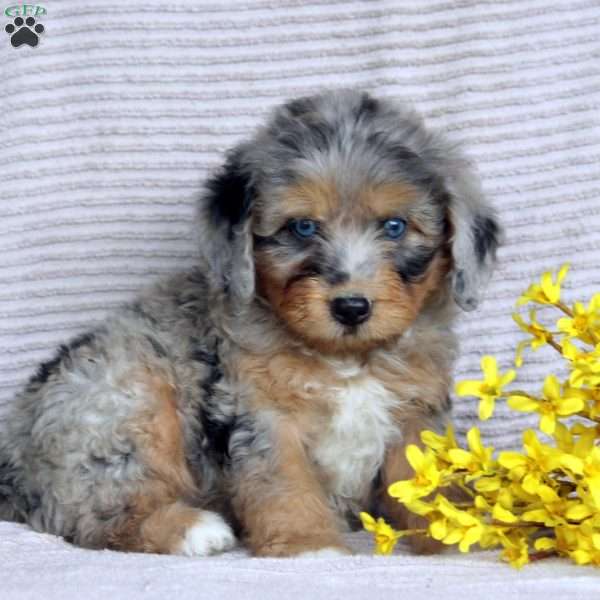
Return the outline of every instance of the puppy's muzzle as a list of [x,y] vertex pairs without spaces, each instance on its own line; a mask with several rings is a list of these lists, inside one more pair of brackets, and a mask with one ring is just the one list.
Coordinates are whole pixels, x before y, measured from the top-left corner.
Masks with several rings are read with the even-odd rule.
[[350,326],[354,326],[364,322],[370,317],[371,311],[371,304],[368,299],[362,296],[346,296],[335,298],[331,303],[331,313],[335,320],[344,325]]

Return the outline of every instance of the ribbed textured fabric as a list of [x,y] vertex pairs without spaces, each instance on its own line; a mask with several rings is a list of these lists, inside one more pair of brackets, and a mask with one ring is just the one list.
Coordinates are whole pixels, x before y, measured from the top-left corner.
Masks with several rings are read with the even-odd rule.
[[408,600],[534,600],[595,599],[598,595],[598,572],[592,567],[578,567],[565,560],[549,559],[533,563],[519,572],[499,561],[497,552],[484,552],[462,555],[457,552],[434,556],[413,556],[400,543],[393,557],[373,557],[370,536],[359,533],[347,535],[347,542],[356,554],[348,557],[270,559],[248,558],[245,552],[237,550],[216,557],[196,558],[118,553],[107,551],[88,551],[73,547],[55,536],[34,533],[23,525],[0,522],[0,563],[3,567],[0,587],[3,600],[81,600],[107,600],[161,600],[172,597],[182,600],[212,599],[217,600],[282,600],[377,600],[402,598]]
[[[44,2],[48,14],[38,20],[46,27],[38,47],[11,47],[8,34],[0,42],[0,415],[40,360],[49,359],[58,343],[96,324],[107,313],[156,278],[193,263],[192,208],[205,175],[221,161],[222,152],[253,130],[270,108],[284,99],[333,86],[356,87],[414,103],[433,125],[447,129],[454,139],[464,142],[480,169],[485,190],[498,208],[507,233],[496,274],[483,305],[459,324],[463,350],[456,376],[478,377],[480,355],[493,352],[505,368],[511,365],[519,335],[509,315],[517,295],[544,270],[570,260],[573,271],[566,285],[566,298],[583,297],[600,288],[600,140],[598,124],[600,99],[600,3],[596,0],[435,0],[418,2],[330,0],[128,1],[97,1]],[[593,597],[598,591],[595,572],[557,561],[543,562],[516,573],[489,554],[427,558],[374,559],[367,556],[325,560],[247,560],[240,552],[205,560],[82,551],[18,525],[0,523],[1,594],[2,598],[161,598],[176,593],[179,598],[364,598],[376,595],[422,599]],[[485,428],[490,442],[501,448],[518,442],[518,431],[531,420],[510,415],[500,406],[498,417]],[[521,387],[532,386],[559,364],[551,351],[539,350],[520,373]],[[473,422],[476,402],[456,401],[456,423],[462,432]],[[359,554],[372,551],[367,535],[350,539]]]
[[[485,304],[461,321],[462,355],[457,367],[457,377],[477,377],[481,353],[495,353],[503,368],[510,366],[519,334],[509,315],[517,295],[544,270],[570,260],[573,271],[566,285],[568,299],[600,289],[600,189],[598,109],[600,102],[600,3],[596,0],[433,0],[424,2],[311,0],[179,1],[174,2],[97,0],[89,3],[47,1],[40,45],[13,48],[6,33],[1,41],[0,140],[0,414],[40,360],[49,358],[57,344],[97,323],[108,312],[156,278],[193,263],[192,208],[205,175],[221,161],[223,151],[252,131],[270,108],[284,99],[333,86],[356,87],[416,104],[431,125],[447,129],[453,138],[463,142],[479,167],[486,192],[498,208],[508,235]],[[498,418],[485,427],[496,447],[515,443],[515,432],[527,419],[513,417],[500,407]],[[542,350],[530,357],[519,378],[523,386],[533,385],[558,364],[551,350]],[[474,418],[475,401],[456,401],[456,423],[463,432]]]

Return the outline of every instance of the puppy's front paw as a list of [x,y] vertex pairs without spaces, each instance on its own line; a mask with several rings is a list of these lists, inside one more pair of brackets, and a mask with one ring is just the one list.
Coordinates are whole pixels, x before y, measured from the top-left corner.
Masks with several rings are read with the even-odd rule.
[[206,556],[226,551],[232,548],[236,542],[233,532],[229,526],[219,514],[209,511],[201,511],[197,522],[187,530],[179,548],[179,554],[190,556]]

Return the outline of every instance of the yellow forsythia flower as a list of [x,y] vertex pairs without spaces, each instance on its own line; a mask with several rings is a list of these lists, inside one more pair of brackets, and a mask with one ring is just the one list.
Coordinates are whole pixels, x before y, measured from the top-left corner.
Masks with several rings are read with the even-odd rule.
[[470,472],[465,480],[469,481],[471,478],[485,474],[490,471],[494,464],[492,460],[493,448],[485,448],[481,442],[481,435],[478,428],[474,427],[469,430],[467,437],[469,451],[459,448],[449,449],[448,455],[453,465]]
[[573,386],[591,385],[595,387],[600,385],[600,342],[590,351],[581,350],[566,338],[562,345],[562,353],[564,357],[571,361],[571,371],[569,381]]
[[416,474],[412,480],[397,482],[388,487],[388,494],[402,502],[409,502],[426,496],[438,487],[442,479],[443,473],[437,468],[435,456],[433,452],[427,449],[424,454],[420,448],[415,445],[409,445],[406,449],[406,458]]
[[540,415],[540,430],[551,436],[556,428],[557,417],[573,415],[584,409],[585,393],[577,389],[568,387],[562,393],[560,383],[556,375],[548,375],[545,380],[543,388],[543,396],[540,400],[530,396],[515,394],[508,397],[507,402],[508,406],[514,410],[528,412],[537,411]]
[[448,453],[450,450],[458,448],[458,445],[452,425],[448,423],[445,435],[441,435],[432,431],[424,431],[420,433],[421,440],[426,447],[435,452],[435,454],[438,460],[437,468],[442,468],[452,463]]
[[474,380],[462,381],[456,384],[455,391],[458,396],[474,396],[480,398],[479,409],[479,419],[484,420],[489,419],[493,413],[495,400],[502,395],[502,391],[505,386],[512,382],[516,375],[515,370],[510,370],[505,374],[501,376],[498,371],[497,363],[494,357],[485,355],[481,360],[481,367],[484,374],[484,381]]
[[520,315],[516,313],[512,314],[513,319],[522,330],[532,336],[532,339],[523,341],[518,344],[515,356],[515,365],[520,368],[524,362],[522,357],[524,349],[530,345],[534,351],[546,344],[553,338],[552,334],[541,324],[536,319],[536,314],[534,309],[529,310],[530,319],[530,323],[526,323]]
[[503,548],[501,556],[504,560],[508,562],[514,567],[518,569],[522,568],[525,564],[529,563],[529,550],[527,537],[521,532],[511,532],[511,534],[507,534],[500,530],[499,535],[499,540]]
[[568,498],[562,497],[552,488],[543,484],[539,484],[536,488],[535,493],[541,501],[538,506],[533,508],[523,513],[522,520],[541,523],[549,527],[560,525],[565,525],[570,522],[583,520],[591,515],[594,511],[577,500],[569,500]]
[[560,268],[555,281],[551,272],[544,272],[539,283],[532,284],[522,296],[517,301],[517,305],[522,305],[526,303],[531,302],[542,304],[555,304],[560,301],[561,289],[561,285],[566,275],[569,268],[569,264],[565,264]]
[[569,536],[569,540],[571,547],[567,552],[577,564],[593,564],[600,567],[600,534],[597,529],[586,523],[585,523],[564,532],[563,537]]
[[460,552],[467,552],[472,544],[479,542],[484,533],[485,528],[480,519],[466,511],[457,509],[454,505],[445,498],[440,496],[437,505],[440,512],[446,519],[445,536],[439,540],[446,544],[458,544]]
[[600,448],[596,446],[591,451],[585,459],[583,468],[584,482],[592,497],[596,509],[600,511]]
[[579,391],[585,395],[586,404],[584,409],[587,413],[586,416],[590,419],[598,421],[600,417],[600,386],[593,386],[595,387],[579,388]]
[[597,337],[594,331],[600,327],[600,293],[596,293],[592,298],[587,307],[582,303],[576,302],[573,306],[572,316],[560,318],[557,322],[557,326],[559,330],[565,333],[569,336],[578,338],[587,343],[596,343],[600,341]]
[[392,527],[385,522],[383,518],[374,519],[372,516],[365,512],[361,512],[359,516],[365,530],[373,533],[376,545],[376,553],[382,555],[387,555],[391,554],[398,540],[402,535],[401,533],[394,531]]
[[540,442],[533,430],[526,430],[523,435],[523,445],[527,455],[516,452],[506,451],[499,454],[498,463],[507,470],[506,475],[509,480],[520,482],[525,492],[534,495],[545,474],[553,471],[560,466],[559,454],[555,449]]

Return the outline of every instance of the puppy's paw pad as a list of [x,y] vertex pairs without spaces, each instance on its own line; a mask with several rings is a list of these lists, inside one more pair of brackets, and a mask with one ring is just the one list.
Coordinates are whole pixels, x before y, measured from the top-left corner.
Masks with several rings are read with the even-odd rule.
[[234,547],[236,543],[236,539],[230,527],[219,514],[209,511],[202,511],[197,522],[187,530],[184,538],[179,549],[178,554],[189,556],[206,556],[226,551]]
[[344,556],[348,556],[350,552],[341,548],[333,547],[326,547],[318,550],[310,551],[303,552],[297,555],[297,557],[304,558],[335,558]]

